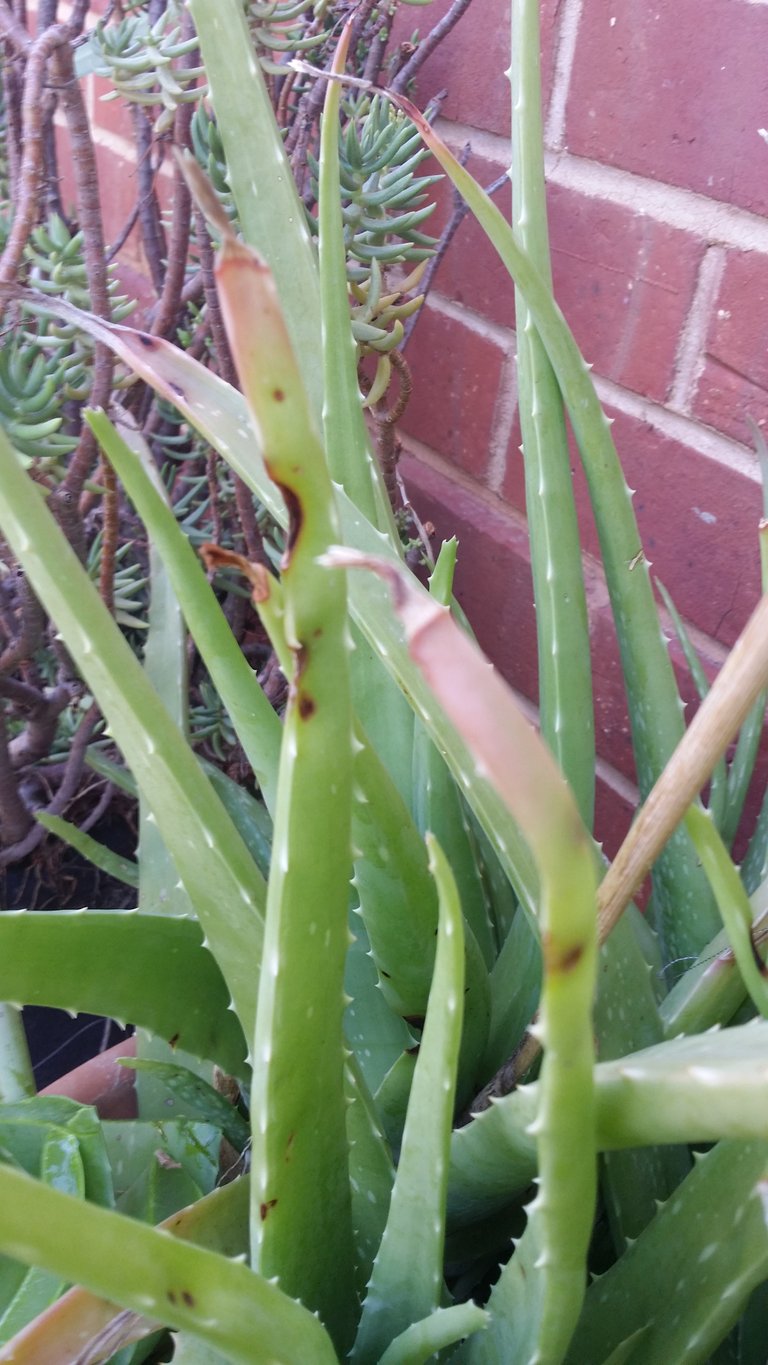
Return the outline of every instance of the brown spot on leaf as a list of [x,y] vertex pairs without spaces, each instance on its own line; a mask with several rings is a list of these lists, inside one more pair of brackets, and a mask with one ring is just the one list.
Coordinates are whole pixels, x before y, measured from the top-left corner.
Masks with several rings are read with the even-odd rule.
[[176,1295],[174,1291],[170,1290],[167,1293],[167,1298],[171,1304],[176,1304]]
[[300,500],[293,490],[277,482],[284,499],[289,516],[289,524],[282,564],[284,569],[288,566],[294,549],[301,533],[304,517],[302,505]]
[[551,936],[545,935],[542,944],[544,960],[547,971],[554,973],[568,973],[576,967],[584,955],[584,943],[573,944],[562,951],[557,951],[553,949]]
[[141,345],[148,349],[155,349],[157,344],[156,339],[152,335],[142,332],[137,332],[136,336]]
[[269,1213],[276,1205],[278,1201],[276,1198],[260,1203],[260,1216],[262,1221],[265,1221]]
[[314,714],[317,708],[314,699],[307,693],[299,692],[298,705],[299,714],[302,720],[307,720]]
[[169,389],[177,396],[182,398],[186,397],[184,388],[179,383],[169,379],[168,384]]
[[177,1046],[180,1036],[177,1031],[168,1041],[171,1048],[175,1048]]
[[284,1159],[287,1163],[291,1158],[291,1151],[295,1138],[295,1133],[291,1132],[288,1136],[285,1148]]
[[286,395],[284,390],[278,387],[273,390],[272,395],[275,402],[282,403],[285,399]]
[[193,1308],[197,1305],[194,1297],[188,1290],[183,1290],[181,1296],[184,1303],[188,1308]]

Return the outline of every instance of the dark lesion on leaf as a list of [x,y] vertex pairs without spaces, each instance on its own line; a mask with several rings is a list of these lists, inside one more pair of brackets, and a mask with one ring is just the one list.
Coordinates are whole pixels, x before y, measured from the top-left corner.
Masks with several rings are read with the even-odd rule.
[[275,1207],[278,1202],[277,1198],[273,1198],[260,1204],[260,1216],[262,1221],[265,1221],[270,1211]]
[[289,523],[282,563],[283,569],[287,568],[301,532],[304,519],[304,510],[300,499],[294,491],[287,486],[276,481],[285,502],[289,517]]
[[138,331],[136,334],[137,339],[141,345],[148,349],[155,349],[157,345],[157,338],[144,332]]
[[315,700],[307,693],[299,691],[297,707],[302,720],[308,720],[313,716],[317,708]]
[[585,947],[584,943],[576,943],[562,950],[553,948],[551,936],[545,935],[542,941],[542,950],[546,969],[550,972],[566,974],[576,968],[584,955]]

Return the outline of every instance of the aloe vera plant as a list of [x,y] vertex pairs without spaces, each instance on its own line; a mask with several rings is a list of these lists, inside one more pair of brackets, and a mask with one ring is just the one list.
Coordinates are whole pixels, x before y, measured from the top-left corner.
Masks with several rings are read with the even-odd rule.
[[[6,1001],[0,1129],[0,1360],[129,1359],[168,1328],[179,1362],[419,1364],[430,1359],[507,1364],[706,1362],[722,1347],[741,1365],[756,1365],[766,1337],[761,1286],[768,1277],[768,1089],[765,966],[759,923],[768,886],[745,887],[728,849],[754,744],[755,708],[768,686],[767,601],[762,602],[686,733],[622,470],[586,368],[552,296],[542,199],[537,4],[513,0],[515,207],[508,224],[409,101],[357,86],[350,105],[342,92],[349,26],[329,64],[319,167],[319,254],[315,259],[240,0],[191,0],[231,202],[194,170],[189,181],[217,241],[216,283],[239,390],[167,341],[44,299],[145,382],[210,444],[283,529],[277,567],[209,542],[198,557],[169,505],[152,456],[126,411],[91,411],[88,422],[152,542],[151,646],[142,667],[11,445],[0,436],[1,531],[56,626],[123,757],[111,776],[140,790],[143,831],[137,861],[121,873],[138,891],[137,911],[0,915],[0,997]],[[415,128],[459,189],[516,280],[526,476],[543,495],[531,528],[543,672],[539,737],[473,642],[451,599],[455,545],[444,546],[427,591],[407,567],[364,419],[356,372],[363,301],[379,288],[373,267],[364,289],[345,271],[344,164],[360,152],[357,124],[366,99],[375,99],[375,145],[409,145]],[[137,1076],[167,1088],[175,1119],[161,1131],[174,1171],[166,1184],[120,1185],[120,1144],[137,1167],[159,1141],[156,1117],[122,1127],[30,1095],[12,1007],[28,1000],[113,1014],[184,1053],[138,1057]],[[593,742],[582,716],[589,697],[588,649],[570,476],[562,442],[563,407],[572,421],[588,476],[622,651],[645,804],[611,868],[592,838]],[[188,745],[183,670],[185,628],[192,636],[255,776],[259,799],[202,763]],[[205,570],[239,574],[289,682],[285,717],[277,719],[231,632]],[[664,952],[699,954],[664,998],[659,951],[630,900],[649,867]],[[305,5],[255,7],[255,40],[268,48],[304,33]],[[247,1168],[218,1186],[214,1159],[222,1134]],[[238,1109],[210,1087],[212,1062],[231,1079]],[[765,868],[765,829],[758,825],[747,866]],[[736,773],[722,766],[730,742],[746,722]],[[578,657],[578,688],[566,687],[558,659]]]

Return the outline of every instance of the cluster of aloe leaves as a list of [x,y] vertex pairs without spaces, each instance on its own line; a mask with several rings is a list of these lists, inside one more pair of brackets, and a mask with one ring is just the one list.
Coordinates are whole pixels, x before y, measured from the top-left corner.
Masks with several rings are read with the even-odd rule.
[[[350,314],[339,190],[339,83],[329,79],[322,125],[318,256],[314,256],[238,0],[190,0],[244,240],[238,240],[205,184],[196,187],[219,239],[217,285],[242,394],[165,341],[61,307],[65,322],[78,323],[182,413],[287,530],[280,578],[210,544],[206,564],[241,569],[291,685],[284,722],[278,720],[234,641],[200,561],[168,506],[152,460],[131,423],[94,411],[88,420],[145,526],[152,546],[152,622],[144,665],[137,660],[7,441],[0,441],[1,529],[101,708],[142,804],[137,911],[0,915],[0,997],[112,1014],[144,1030],[138,1075],[171,1095],[177,1128],[148,1119],[116,1128],[71,1102],[29,1098],[12,1006],[3,1012],[0,1136],[0,1286],[15,1339],[0,1347],[0,1360],[141,1360],[168,1327],[178,1362],[311,1363],[528,1362],[764,1362],[768,1257],[768,1023],[768,991],[756,923],[768,900],[766,818],[759,820],[742,881],[728,851],[762,717],[768,674],[767,603],[761,603],[687,732],[622,471],[585,364],[552,297],[544,216],[536,0],[513,0],[514,209],[511,227],[406,100],[390,116],[410,117],[516,279],[521,403],[540,644],[542,738],[533,731],[450,607],[455,544],[444,545],[427,593],[406,568],[362,415]],[[586,613],[562,411],[568,411],[589,483],[625,671],[643,808],[618,858],[607,868],[591,835],[594,763]],[[198,761],[185,738],[184,650],[190,631],[259,783],[259,802]],[[467,1119],[473,1097],[519,1047],[528,1058],[528,1082]],[[212,1154],[221,1133],[249,1170],[222,1184]],[[652,866],[654,936],[630,899]],[[209,1086],[211,1063],[240,1085],[239,1109]],[[160,1146],[172,1180],[161,1180],[147,1155]],[[722,755],[739,730],[736,761],[727,770]]]

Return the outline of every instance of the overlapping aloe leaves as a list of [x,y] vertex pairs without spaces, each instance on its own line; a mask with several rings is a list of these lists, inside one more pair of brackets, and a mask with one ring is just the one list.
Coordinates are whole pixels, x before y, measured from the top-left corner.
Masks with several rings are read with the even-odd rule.
[[[139,913],[0,917],[0,995],[123,1016],[242,1080],[250,1105],[251,1174],[158,1231],[92,1204],[66,1124],[33,1135],[44,1164],[0,1165],[0,1243],[18,1291],[31,1264],[30,1286],[49,1300],[66,1279],[83,1284],[24,1331],[41,1351],[55,1341],[130,1340],[162,1323],[178,1331],[178,1359],[387,1362],[415,1365],[433,1356],[476,1362],[708,1360],[768,1271],[765,1023],[702,1032],[730,1022],[748,996],[765,1013],[764,955],[752,919],[767,907],[765,886],[748,902],[719,831],[695,803],[768,676],[763,606],[686,736],[623,476],[588,374],[551,296],[541,184],[536,5],[516,0],[515,135],[518,195],[511,228],[420,117],[415,122],[516,278],[523,416],[542,665],[542,743],[450,614],[451,550],[440,561],[430,597],[406,571],[362,422],[337,209],[338,85],[330,84],[322,133],[319,272],[238,0],[191,0],[246,247],[221,219],[220,294],[245,398],[165,342],[81,316],[78,320],[183,413],[252,489],[287,532],[280,581],[241,563],[291,686],[281,725],[234,644],[212,590],[153,478],[152,462],[122,413],[89,419],[150,534],[169,613],[181,611],[257,777],[261,801],[206,773],[186,744],[183,709],[172,719],[66,546],[14,453],[0,440],[1,527],[94,694],[141,793],[148,836],[139,851]],[[594,765],[587,726],[588,650],[572,500],[562,437],[561,399],[575,428],[591,488],[624,661],[642,790],[654,789],[621,855],[606,875],[589,833]],[[659,1006],[648,942],[627,906],[640,873],[656,863],[656,905],[669,950],[702,956]],[[530,1063],[543,1048],[539,1077],[452,1132],[457,1112],[522,1042]],[[174,1102],[205,1112],[241,1143],[242,1118],[166,1062]],[[728,810],[740,804],[755,724],[741,741]],[[718,1143],[694,1169],[656,1149]],[[58,1143],[68,1144],[69,1194],[48,1178]],[[594,1217],[605,1275],[587,1289]],[[569,695],[559,663],[578,657],[581,692]],[[447,847],[431,842],[432,881],[420,827],[440,830]],[[684,818],[704,868],[695,868],[686,834],[667,842]],[[597,1154],[606,1160],[601,1205]]]

